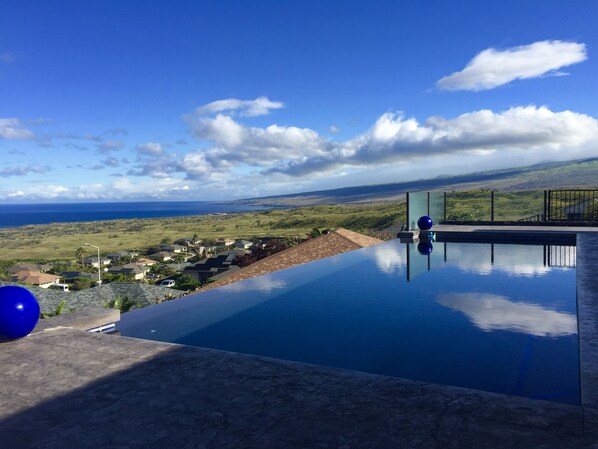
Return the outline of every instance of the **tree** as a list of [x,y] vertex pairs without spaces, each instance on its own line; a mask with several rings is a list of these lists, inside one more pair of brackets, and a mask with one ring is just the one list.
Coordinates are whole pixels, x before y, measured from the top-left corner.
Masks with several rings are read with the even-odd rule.
[[85,252],[84,248],[83,247],[79,247],[75,252],[75,256],[78,262],[79,260],[81,264],[82,266],[83,264],[83,256]]
[[109,283],[113,283],[130,282],[131,280],[131,276],[128,276],[122,273],[118,273],[114,274],[110,273],[104,273],[102,276],[102,282],[106,284]]
[[310,238],[314,238],[317,237],[321,235],[321,231],[317,228],[315,227],[306,235]]
[[130,311],[132,307],[136,305],[126,294],[124,297],[118,296],[113,300],[109,301],[105,308],[111,308],[116,309],[123,313]]
[[71,285],[71,290],[76,291],[82,290],[85,289],[90,288],[94,282],[92,279],[82,277],[78,277],[73,280],[73,281]]
[[48,318],[54,316],[60,315],[62,314],[67,303],[67,302],[66,298],[59,303],[54,311],[47,313],[40,312],[40,319],[43,319]]
[[195,243],[193,244],[199,243],[200,239],[198,234],[194,234],[192,237],[192,243]]
[[187,275],[180,275],[177,280],[176,283],[175,288],[179,290],[189,291],[190,290],[195,290],[200,287],[200,283],[194,280],[191,276]]
[[160,243],[163,244],[168,244],[172,241],[167,237],[164,237],[161,241]]

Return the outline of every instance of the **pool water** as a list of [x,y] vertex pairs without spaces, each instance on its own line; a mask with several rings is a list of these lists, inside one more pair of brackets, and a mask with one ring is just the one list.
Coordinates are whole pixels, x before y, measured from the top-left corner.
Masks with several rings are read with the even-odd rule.
[[579,358],[576,307],[575,247],[465,243],[435,243],[430,255],[419,254],[416,244],[405,244],[395,240],[168,302],[123,314],[118,327],[122,335],[297,361],[507,394],[579,405]]

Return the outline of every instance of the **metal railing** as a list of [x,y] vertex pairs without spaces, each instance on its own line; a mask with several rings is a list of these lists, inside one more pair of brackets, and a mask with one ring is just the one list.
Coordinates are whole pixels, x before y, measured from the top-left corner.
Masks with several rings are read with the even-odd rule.
[[598,221],[598,190],[547,190],[547,205],[546,205],[548,221]]
[[470,222],[509,223],[513,222],[530,223],[574,223],[593,224],[598,223],[598,190],[584,189],[541,190],[517,192],[498,192],[487,190],[476,190],[445,193],[444,208],[444,221],[451,223]]

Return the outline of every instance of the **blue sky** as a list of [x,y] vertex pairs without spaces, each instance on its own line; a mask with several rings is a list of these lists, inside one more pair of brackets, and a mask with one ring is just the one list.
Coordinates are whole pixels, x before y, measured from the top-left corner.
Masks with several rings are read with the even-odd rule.
[[0,202],[155,200],[212,200],[251,197],[356,185],[384,183],[542,162],[598,156],[598,101],[596,52],[598,47],[598,1],[581,1],[325,1],[24,1],[7,2],[0,17]]

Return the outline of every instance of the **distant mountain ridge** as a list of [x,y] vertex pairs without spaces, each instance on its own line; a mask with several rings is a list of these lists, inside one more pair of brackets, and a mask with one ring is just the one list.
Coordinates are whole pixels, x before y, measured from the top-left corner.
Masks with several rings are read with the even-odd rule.
[[388,184],[359,186],[325,190],[238,200],[233,203],[252,205],[285,206],[304,206],[324,204],[388,201],[400,199],[408,191],[435,190],[463,190],[484,188],[500,191],[515,191],[541,189],[576,188],[598,188],[598,157],[588,159],[560,162],[550,162],[521,167],[486,171],[454,176],[442,176],[435,178]]

